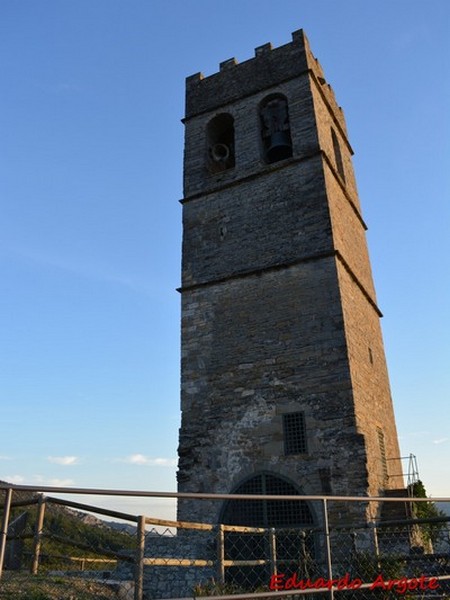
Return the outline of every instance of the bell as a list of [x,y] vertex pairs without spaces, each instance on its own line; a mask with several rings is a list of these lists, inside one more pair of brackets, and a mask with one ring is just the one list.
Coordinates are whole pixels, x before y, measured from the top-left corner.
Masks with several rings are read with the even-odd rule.
[[221,163],[226,162],[230,156],[230,150],[228,146],[222,143],[215,143],[210,150],[213,161]]
[[290,137],[288,131],[275,131],[270,137],[270,142],[269,147],[266,153],[267,158],[269,163],[276,162],[292,156],[292,147]]

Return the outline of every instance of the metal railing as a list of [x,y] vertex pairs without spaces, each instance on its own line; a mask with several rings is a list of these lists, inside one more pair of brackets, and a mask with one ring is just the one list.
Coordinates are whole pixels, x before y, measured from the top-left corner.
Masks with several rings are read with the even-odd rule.
[[[437,584],[443,593],[447,593],[446,582],[450,577],[449,517],[442,515],[426,519],[405,518],[384,522],[371,518],[342,522],[335,514],[350,514],[356,508],[378,507],[384,503],[429,503],[430,499],[363,497],[250,495],[238,494],[185,494],[121,490],[1,485],[2,515],[0,534],[0,578],[6,587],[19,577],[32,579],[39,573],[47,573],[50,586],[53,578],[71,575],[68,586],[78,584],[81,563],[91,569],[86,575],[98,583],[108,568],[109,580],[129,582],[129,599],[144,600],[148,593],[157,598],[177,596],[185,573],[186,587],[183,595],[227,598],[231,589],[233,598],[259,597],[314,593],[321,597],[333,598],[336,592],[352,592],[354,598],[369,598],[385,584],[397,590],[392,582],[401,581],[407,586]],[[164,498],[189,499],[193,501],[263,500],[268,502],[305,501],[315,506],[316,523],[296,527],[262,527],[177,521],[127,513],[55,497],[48,494],[80,495],[114,497]],[[133,530],[115,537],[98,522],[90,525],[77,520],[72,533],[63,534],[63,518],[74,513],[94,515],[121,520],[133,525]],[[22,553],[26,558],[14,569],[4,570],[6,553],[15,544],[22,544]],[[25,509],[31,517],[21,531],[12,531],[11,526],[19,520],[14,516]],[[434,502],[450,503],[450,498],[434,498]],[[166,529],[157,532],[154,527]]]
[[406,462],[407,463],[406,470],[406,476],[403,472],[399,473],[390,474],[389,477],[390,480],[395,479],[400,479],[404,487],[405,483],[405,475],[406,477],[406,488],[409,495],[412,495],[414,485],[418,483],[420,479],[419,474],[418,463],[416,455],[411,453],[407,456],[405,456],[390,458],[388,458],[387,461],[398,461],[402,464]]

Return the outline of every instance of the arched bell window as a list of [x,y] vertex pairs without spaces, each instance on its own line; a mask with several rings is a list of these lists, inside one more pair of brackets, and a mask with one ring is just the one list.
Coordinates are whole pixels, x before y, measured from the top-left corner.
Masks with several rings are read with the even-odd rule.
[[287,99],[281,95],[271,95],[263,100],[260,106],[261,135],[262,139],[264,154],[264,158],[267,163],[273,163],[288,158],[292,156],[292,145],[290,129],[288,105]]
[[230,114],[224,113],[216,116],[208,123],[207,130],[207,154],[208,168],[211,173],[215,173],[227,170],[235,166],[234,135],[234,119]]

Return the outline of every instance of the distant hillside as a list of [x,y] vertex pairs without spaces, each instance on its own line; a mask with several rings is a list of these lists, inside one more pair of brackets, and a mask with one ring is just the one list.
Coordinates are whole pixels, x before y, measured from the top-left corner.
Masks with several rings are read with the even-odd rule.
[[448,516],[450,517],[450,502],[437,502],[435,504],[437,508]]
[[104,521],[105,524],[112,529],[120,532],[125,533],[131,536],[136,536],[137,526],[129,523],[114,521]]
[[[53,556],[92,557],[105,556],[113,557],[118,553],[126,552],[135,547],[135,539],[132,534],[136,531],[133,527],[104,521],[89,513],[83,512],[48,502],[46,506],[43,532],[44,536],[42,555]],[[11,514],[10,523],[25,513],[27,514],[27,521],[25,533],[32,537],[37,514],[37,505],[21,506],[14,507],[14,502],[22,502],[26,500],[35,501],[38,494],[22,491],[18,491],[13,493],[13,503]],[[2,506],[6,492],[0,489],[0,509]],[[30,550],[32,541],[28,539],[25,544],[25,551]],[[8,485],[5,481],[0,484]]]

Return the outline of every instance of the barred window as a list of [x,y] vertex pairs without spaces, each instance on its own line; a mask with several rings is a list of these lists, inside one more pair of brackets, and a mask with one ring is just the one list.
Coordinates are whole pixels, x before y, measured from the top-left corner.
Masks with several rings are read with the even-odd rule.
[[[265,528],[258,532],[244,532],[224,531],[224,555],[226,560],[236,561],[247,561],[246,565],[236,565],[228,567],[225,572],[226,582],[243,589],[253,590],[260,586],[266,586],[272,573],[268,540],[269,528],[275,528],[277,569],[288,577],[295,573],[307,576],[307,565],[302,572],[303,565],[312,564],[316,553],[315,547],[314,518],[306,500],[270,500],[258,499],[252,500],[245,498],[225,501],[221,522],[225,524]],[[232,492],[236,494],[257,495],[279,495],[300,496],[300,492],[294,484],[281,477],[268,473],[260,473],[244,481]],[[253,564],[247,563],[254,560]]]
[[345,183],[345,173],[343,160],[339,142],[335,131],[331,128],[331,133],[334,153],[335,155],[336,166],[339,174]]
[[303,412],[297,412],[293,413],[287,413],[283,415],[284,451],[286,455],[301,454],[307,452],[306,436],[305,421]]
[[[246,500],[230,500],[226,502],[222,522],[227,524],[262,527],[286,527],[313,524],[312,514],[306,501],[300,500],[296,501],[292,500],[277,501],[273,500]],[[233,490],[234,494],[263,495],[300,495],[299,491],[288,481],[280,477],[267,473],[263,473],[246,480]]]
[[388,479],[388,471],[386,454],[385,439],[384,432],[379,428],[377,428],[377,433],[379,445],[381,461],[382,474],[385,484]]

